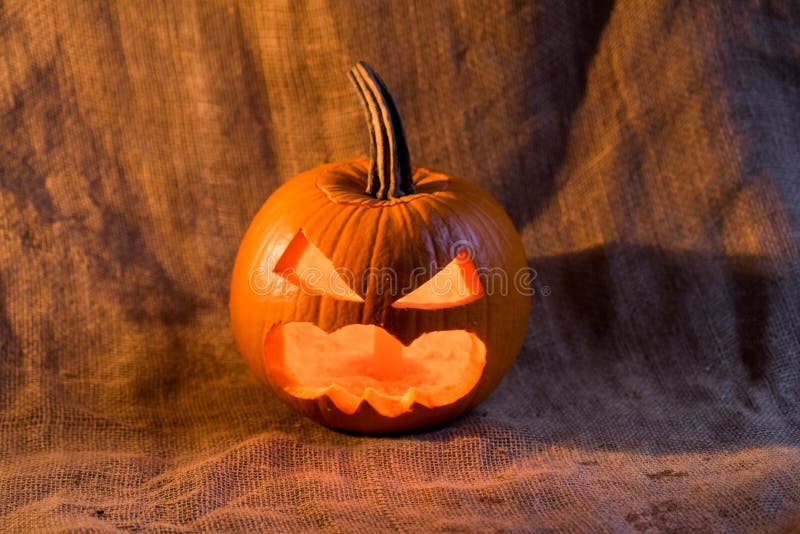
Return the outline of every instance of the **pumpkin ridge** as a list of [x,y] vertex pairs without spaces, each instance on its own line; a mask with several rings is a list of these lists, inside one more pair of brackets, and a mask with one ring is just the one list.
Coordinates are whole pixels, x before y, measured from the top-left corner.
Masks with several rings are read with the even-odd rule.
[[[378,219],[375,225],[376,231],[373,238],[372,245],[370,248],[371,252],[369,261],[366,268],[372,270],[375,266],[375,260],[376,256],[379,252],[379,236],[383,234],[383,226],[386,224],[385,219],[385,211],[382,210],[378,212]],[[366,301],[362,310],[362,323],[369,323],[368,319],[372,309],[376,304],[373,299],[365,299]],[[375,283],[375,279],[371,276],[365,289],[365,294],[369,295],[371,292],[370,284]]]

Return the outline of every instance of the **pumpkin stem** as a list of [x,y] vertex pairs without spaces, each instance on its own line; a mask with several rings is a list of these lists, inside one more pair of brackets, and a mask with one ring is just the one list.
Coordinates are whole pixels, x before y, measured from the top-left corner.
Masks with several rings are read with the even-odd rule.
[[367,114],[370,134],[371,161],[367,181],[366,194],[382,200],[386,200],[403,196],[415,192],[412,176],[410,158],[401,118],[394,101],[385,84],[375,71],[363,61],[359,61],[349,72],[349,76],[358,91]]

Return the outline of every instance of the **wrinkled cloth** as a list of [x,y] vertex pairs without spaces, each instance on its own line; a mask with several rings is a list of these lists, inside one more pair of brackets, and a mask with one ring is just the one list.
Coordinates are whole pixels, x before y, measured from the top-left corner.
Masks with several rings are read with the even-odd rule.
[[[800,526],[800,13],[796,1],[669,2],[542,0],[531,2],[108,2],[4,0],[0,5],[0,530],[10,532],[247,532],[432,532],[640,531],[765,532]],[[506,208],[522,236],[536,278],[526,345],[498,390],[472,413],[439,430],[396,437],[365,437],[336,432],[299,417],[256,381],[236,351],[228,319],[227,301],[233,260],[248,223],[272,190],[303,170],[368,153],[367,126],[346,70],[363,58],[382,73],[403,114],[413,162],[481,183]]]

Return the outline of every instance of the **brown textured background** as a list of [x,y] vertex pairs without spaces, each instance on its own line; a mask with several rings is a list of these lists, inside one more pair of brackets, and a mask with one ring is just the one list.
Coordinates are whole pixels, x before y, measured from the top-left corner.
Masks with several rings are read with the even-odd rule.
[[[780,531],[800,524],[800,16],[794,0],[734,2],[541,1],[531,2],[102,2],[2,0],[0,15],[0,529],[8,531],[316,531],[594,531]],[[359,58],[373,63],[392,88],[405,119],[413,161],[478,181],[502,201],[522,234],[541,294],[534,297],[526,347],[500,389],[471,415],[440,431],[398,438],[360,438],[337,433],[298,418],[255,381],[236,352],[227,320],[227,293],[235,251],[250,219],[275,187],[303,169],[365,153],[367,129],[345,71]]]

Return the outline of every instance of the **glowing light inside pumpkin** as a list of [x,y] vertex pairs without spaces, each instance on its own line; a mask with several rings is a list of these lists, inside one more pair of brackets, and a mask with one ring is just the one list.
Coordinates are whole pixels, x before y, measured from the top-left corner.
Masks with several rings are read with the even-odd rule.
[[395,417],[404,413],[415,403],[431,408],[454,403],[469,393],[479,381],[486,362],[486,346],[476,335],[466,330],[433,331],[423,334],[407,347],[379,326],[355,324],[327,333],[310,322],[290,322],[273,327],[265,337],[264,352],[266,363],[272,375],[289,394],[297,398],[311,399],[328,396],[341,411],[352,415],[365,400],[381,415]]
[[362,298],[354,292],[336,269],[331,261],[314,245],[309,241],[301,230],[296,234],[279,260],[273,270],[308,293],[320,295],[330,295],[342,300],[357,302],[364,302]]
[[447,308],[467,304],[476,300],[484,294],[477,271],[469,254],[466,250],[461,250],[457,256],[447,265],[430,279],[412,292],[392,303],[394,308],[413,308],[431,310]]

